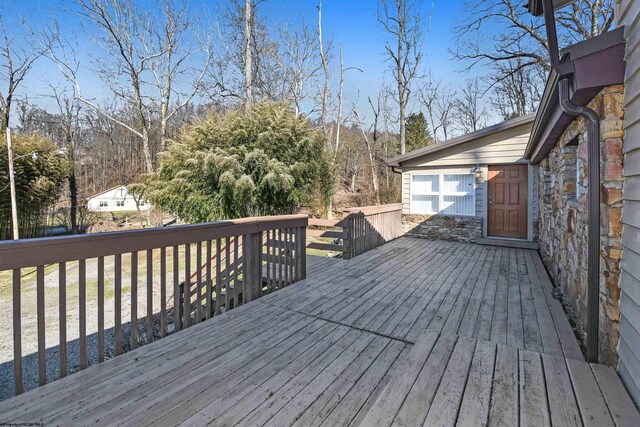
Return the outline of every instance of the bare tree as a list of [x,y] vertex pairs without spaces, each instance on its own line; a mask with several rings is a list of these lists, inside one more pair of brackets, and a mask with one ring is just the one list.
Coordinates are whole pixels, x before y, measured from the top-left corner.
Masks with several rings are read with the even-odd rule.
[[[391,133],[390,129],[394,121],[390,101],[391,92],[388,87],[382,87],[377,96],[377,103],[378,107],[375,113],[376,119],[376,134],[378,139],[380,139],[380,147],[384,162],[385,161],[397,155],[398,151],[396,135]],[[395,175],[390,168],[385,166],[383,169],[385,176],[386,190],[398,187],[394,185]]]
[[479,85],[479,81],[476,77],[475,79],[467,79],[465,86],[462,91],[461,98],[456,101],[455,108],[455,113],[460,130],[467,133],[476,131],[485,126],[487,113],[481,101],[483,90]]
[[438,120],[436,108],[441,82],[434,80],[432,75],[429,73],[423,85],[419,90],[418,94],[420,101],[425,107],[427,111],[430,127],[431,125],[431,134],[437,142],[437,132],[442,126]]
[[456,103],[456,92],[450,85],[440,91],[439,95],[436,101],[436,109],[438,116],[439,122],[443,132],[444,140],[447,140],[451,134],[454,123],[454,119]]
[[340,77],[338,99],[338,108],[336,122],[337,125],[336,132],[335,144],[333,148],[333,158],[335,163],[338,152],[340,145],[340,130],[343,124],[343,114],[344,92],[344,80],[345,72],[352,70],[363,72],[363,70],[357,67],[344,67],[344,62],[342,50],[342,46],[340,46]]
[[149,69],[153,75],[153,82],[158,93],[161,146],[161,150],[167,150],[167,140],[168,124],[173,116],[187,106],[201,89],[203,80],[211,64],[213,52],[213,44],[212,39],[202,27],[197,18],[189,12],[187,0],[157,0],[161,8],[163,21],[149,20],[143,22],[145,26],[144,32],[152,37],[140,37],[141,41],[144,45],[146,54],[150,57]]
[[[144,155],[146,172],[154,171],[154,149],[150,138],[155,121],[160,121],[160,148],[166,148],[167,123],[175,113],[185,107],[197,93],[211,58],[210,39],[193,48],[190,44],[196,35],[186,33],[196,21],[188,14],[186,0],[158,0],[160,16],[143,12],[133,0],[75,0],[75,12],[83,21],[86,34],[102,49],[102,55],[94,61],[94,69],[97,75],[121,105],[129,107],[134,114],[134,120],[126,121],[112,115],[97,101],[86,96],[81,89],[78,76],[81,71],[76,47],[67,42],[63,43],[58,26],[48,31],[45,39],[57,41],[49,51],[50,56],[58,66],[65,78],[74,85],[76,97],[87,106],[140,138]],[[204,60],[197,66],[193,64],[195,52],[204,52]],[[184,79],[184,75],[195,76],[189,85]],[[155,94],[150,90],[152,86],[157,90]]]
[[[488,79],[489,84],[493,86],[493,93],[491,97],[491,105],[500,115],[503,120],[507,120],[516,117],[522,116],[536,111],[539,102],[542,96],[545,76],[541,67],[521,67],[522,60],[519,57],[513,60],[495,64],[496,73],[492,74]],[[507,76],[497,81],[492,80],[499,75]]]
[[378,99],[377,107],[376,108],[369,97],[369,102],[374,112],[374,122],[372,126],[373,134],[372,138],[366,130],[365,130],[363,121],[354,102],[352,109],[354,122],[360,131],[366,146],[373,188],[375,196],[376,204],[380,204],[380,192],[376,160],[377,156],[376,151],[376,143],[378,136],[378,121],[380,113],[380,99]]
[[[86,33],[103,51],[104,55],[95,61],[96,72],[105,86],[110,88],[114,96],[126,104],[131,105],[136,115],[134,123],[130,124],[111,115],[94,100],[87,97],[82,93],[78,78],[80,70],[77,51],[73,47],[61,41],[59,28],[48,32],[48,40],[60,41],[50,49],[50,56],[56,63],[64,76],[74,85],[77,98],[92,109],[126,129],[141,139],[145,160],[146,172],[152,172],[154,168],[153,156],[149,136],[152,124],[152,111],[147,104],[145,94],[145,74],[149,71],[152,60],[161,56],[163,51],[148,53],[144,46],[152,46],[151,36],[145,32],[141,20],[148,18],[137,9],[131,0],[75,0],[76,14],[83,20]],[[141,37],[148,37],[145,41],[141,42]]]
[[321,60],[323,72],[323,86],[319,90],[321,101],[321,123],[328,147],[331,148],[332,143],[331,130],[330,132],[328,121],[328,112],[330,76],[329,69],[328,49],[326,49],[323,41],[322,22],[322,2],[320,1],[316,6],[318,13],[318,41],[319,53]]
[[253,18],[252,19],[254,5],[252,0],[245,0],[245,5],[244,10],[245,16],[244,25],[245,23],[244,38],[245,45],[244,58],[245,94],[245,109],[253,99],[252,90],[252,79],[253,75],[252,54],[251,46]]
[[71,232],[74,234],[78,233],[77,209],[78,207],[78,185],[76,177],[76,140],[81,127],[80,122],[81,106],[74,94],[65,89],[61,89],[54,85],[50,84],[51,96],[54,100],[58,109],[57,122],[63,133],[64,143],[64,151],[67,161],[67,174],[70,206],[69,209]]
[[378,21],[387,33],[390,39],[385,48],[387,56],[390,61],[395,80],[397,84],[397,98],[399,109],[400,143],[400,150],[403,155],[406,148],[406,109],[410,100],[412,83],[418,72],[422,58],[426,34],[425,28],[427,24],[422,9],[422,2],[418,0],[379,0]]
[[418,93],[421,104],[424,105],[427,111],[429,123],[431,127],[431,133],[436,142],[438,139],[438,131],[441,130],[445,140],[448,139],[453,122],[453,114],[456,98],[456,91],[450,86],[443,86],[441,81],[433,79],[430,73]]
[[287,98],[283,95],[289,90],[279,65],[279,44],[271,38],[268,26],[259,14],[258,5],[266,0],[241,1],[230,1],[220,13],[217,25],[218,38],[221,49],[215,53],[215,60],[204,82],[208,95],[215,105],[221,108],[233,107],[240,103],[246,106],[248,101],[259,100],[281,101]]
[[322,66],[316,46],[316,37],[313,31],[303,22],[299,30],[292,29],[287,26],[283,27],[280,31],[281,48],[279,58],[279,66],[283,69],[282,74],[289,87],[285,94],[295,109],[296,114],[300,114],[302,107],[302,103],[309,98],[309,94],[308,87],[310,83],[322,68]]
[[[466,7],[467,20],[456,29],[456,50],[452,52],[456,58],[467,63],[466,70],[481,64],[493,65],[490,78],[491,86],[496,85],[529,68],[539,69],[532,75],[548,71],[548,46],[543,20],[530,15],[519,0],[488,0],[467,2]],[[560,41],[565,44],[573,43],[606,32],[612,26],[614,17],[614,0],[579,0],[569,7],[557,12],[557,19]],[[490,39],[493,43],[478,43],[482,39]],[[544,81],[535,81],[536,85],[544,86]],[[530,104],[532,100],[526,100],[525,104]]]
[[2,87],[0,87],[0,132],[3,136],[8,125],[9,127],[12,105],[17,93],[17,91],[31,70],[34,64],[47,50],[47,46],[37,46],[29,42],[34,39],[32,31],[27,27],[24,21],[14,27],[22,29],[20,33],[15,33],[9,36],[4,22],[0,15],[0,28],[2,40],[0,42],[0,83],[2,83]]

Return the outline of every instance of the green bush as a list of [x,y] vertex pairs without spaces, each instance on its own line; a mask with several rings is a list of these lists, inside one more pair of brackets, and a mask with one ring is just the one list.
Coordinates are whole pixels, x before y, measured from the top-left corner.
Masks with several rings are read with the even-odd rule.
[[[14,172],[16,184],[16,197],[17,201],[20,238],[39,237],[42,233],[46,218],[46,211],[58,198],[62,190],[66,175],[66,159],[58,154],[58,147],[49,139],[39,135],[17,135],[12,138],[14,157]],[[8,163],[8,155],[5,138],[1,137],[3,143],[0,149],[0,239],[8,239],[12,238],[11,213],[11,203],[9,186]],[[34,152],[38,155],[36,161],[31,157]]]
[[128,186],[131,192],[148,200],[155,206],[193,222],[203,222],[249,216],[288,214],[318,198],[326,198],[330,187],[326,185],[332,173],[325,155],[323,138],[306,118],[297,116],[284,105],[262,103],[251,106],[248,110],[231,111],[222,115],[212,112],[207,119],[194,126],[184,129],[178,142],[174,143],[167,152],[161,153],[159,171],[146,177],[143,183]]

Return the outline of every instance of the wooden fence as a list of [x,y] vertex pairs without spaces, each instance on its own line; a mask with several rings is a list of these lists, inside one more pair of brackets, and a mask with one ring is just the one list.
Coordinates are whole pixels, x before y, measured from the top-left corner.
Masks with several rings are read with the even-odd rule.
[[[7,271],[12,283],[13,347],[15,394],[23,392],[22,344],[31,337],[23,337],[22,321],[25,316],[36,316],[39,385],[47,383],[47,339],[51,340],[51,330],[45,322],[51,321],[51,309],[58,312],[54,315],[57,338],[60,377],[67,375],[69,362],[67,358],[67,317],[72,311],[78,320],[79,369],[85,369],[89,363],[87,353],[87,308],[95,312],[97,328],[97,363],[105,360],[106,347],[112,348],[115,355],[194,324],[259,297],[265,292],[277,289],[306,277],[306,259],[305,254],[307,217],[302,215],[250,218],[212,223],[120,232],[0,242],[0,273]],[[24,309],[22,298],[26,278],[35,275],[35,311]],[[113,305],[106,310],[113,314],[112,343],[105,340],[105,289]],[[146,313],[138,317],[138,303],[144,303]],[[77,280],[68,280],[67,272],[77,272]],[[138,301],[139,290],[146,294],[146,301]],[[128,319],[122,317],[125,302],[129,311]],[[91,288],[91,304],[87,304],[87,287]],[[128,320],[128,337],[122,332]],[[27,347],[35,347],[35,343],[27,342]],[[139,340],[141,331],[147,336]],[[73,287],[73,296],[66,292]],[[52,295],[51,288],[58,288]],[[185,294],[185,282],[189,291]]]
[[309,219],[309,225],[320,229],[307,229],[307,235],[311,237],[335,239],[330,243],[317,241],[307,243],[307,247],[315,249],[325,250],[342,253],[343,258],[349,259],[375,248],[402,235],[402,204],[398,203],[379,206],[348,208],[343,211],[343,220]]

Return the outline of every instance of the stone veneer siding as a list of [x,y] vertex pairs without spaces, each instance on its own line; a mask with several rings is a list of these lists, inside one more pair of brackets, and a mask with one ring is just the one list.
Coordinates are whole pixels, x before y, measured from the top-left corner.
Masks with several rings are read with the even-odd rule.
[[482,230],[483,226],[482,217],[436,214],[434,215],[403,215],[403,228],[406,235],[441,240],[476,243],[477,239],[482,237]]
[[[557,288],[557,293],[575,326],[582,343],[585,338],[584,327],[587,315],[587,232],[588,210],[587,192],[588,178],[586,123],[583,118],[577,118],[565,131],[556,146],[538,166],[539,194],[539,208],[538,241],[542,258]],[[617,366],[620,261],[622,253],[622,202],[623,180],[622,174],[623,150],[623,86],[612,86],[602,90],[589,106],[597,112],[601,119],[601,185],[600,316],[599,361],[613,367]]]

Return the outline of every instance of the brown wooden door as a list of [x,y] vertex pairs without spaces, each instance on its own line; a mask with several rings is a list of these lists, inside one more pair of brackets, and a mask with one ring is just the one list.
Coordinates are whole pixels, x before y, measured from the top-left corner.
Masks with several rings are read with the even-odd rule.
[[527,238],[527,229],[528,199],[527,190],[528,186],[527,173],[527,165],[506,165],[502,166],[489,166],[488,173],[488,235],[494,237]]

